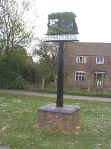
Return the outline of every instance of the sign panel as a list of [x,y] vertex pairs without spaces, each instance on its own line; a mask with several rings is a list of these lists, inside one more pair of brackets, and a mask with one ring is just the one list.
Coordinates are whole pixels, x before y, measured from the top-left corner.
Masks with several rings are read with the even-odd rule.
[[48,16],[48,28],[47,35],[54,35],[61,34],[59,35],[64,34],[78,34],[78,30],[77,25],[75,21],[76,15],[74,13],[70,12],[64,12],[62,13],[53,13],[49,15]]
[[73,41],[71,40],[76,41],[78,41],[78,34],[61,34],[57,35],[46,35],[44,39],[44,41],[53,41],[51,42],[56,41]]

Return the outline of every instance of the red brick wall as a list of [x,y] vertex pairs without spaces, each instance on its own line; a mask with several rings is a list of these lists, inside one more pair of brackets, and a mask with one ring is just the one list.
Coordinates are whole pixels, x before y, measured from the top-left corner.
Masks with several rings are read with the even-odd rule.
[[[78,42],[74,43],[69,43],[65,45],[64,54],[64,72],[65,76],[64,87],[70,89],[78,87],[87,88],[88,88],[89,81],[87,80],[90,80],[90,88],[94,88],[94,72],[99,71],[105,71],[105,75],[104,86],[106,88],[111,88],[111,44],[97,43],[81,43]],[[75,71],[85,71],[86,73],[86,80],[84,81],[75,81]],[[85,64],[76,64],[76,56],[86,56],[87,58],[87,63]],[[104,64],[96,64],[96,56],[104,56]]]

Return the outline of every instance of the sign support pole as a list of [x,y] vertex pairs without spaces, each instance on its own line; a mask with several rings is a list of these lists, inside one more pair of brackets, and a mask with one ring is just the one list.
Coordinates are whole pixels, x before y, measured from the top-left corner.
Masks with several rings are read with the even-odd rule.
[[59,41],[59,45],[58,58],[58,73],[57,88],[57,96],[56,107],[63,107],[63,91],[64,77],[64,41]]

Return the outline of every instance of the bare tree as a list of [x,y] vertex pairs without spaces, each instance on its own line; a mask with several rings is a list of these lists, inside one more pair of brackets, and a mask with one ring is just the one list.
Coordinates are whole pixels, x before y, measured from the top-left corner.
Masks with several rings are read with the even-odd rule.
[[26,6],[24,2],[23,4],[23,8],[21,11],[18,4],[15,0],[12,0],[3,5],[1,3],[0,8],[0,51],[3,52],[8,53],[10,49],[12,50],[19,45],[20,46],[25,46],[26,48],[27,44],[31,41],[31,32],[27,32],[25,29],[25,25],[23,19],[24,13],[27,9],[27,4]]

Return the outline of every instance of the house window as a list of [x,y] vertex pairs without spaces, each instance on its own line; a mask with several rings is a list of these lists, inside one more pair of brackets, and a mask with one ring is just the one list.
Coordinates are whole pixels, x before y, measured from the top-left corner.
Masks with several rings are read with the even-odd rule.
[[96,64],[104,64],[104,57],[102,56],[97,56],[96,59]]
[[86,56],[77,56],[76,59],[76,63],[79,64],[85,64],[86,62]]
[[84,81],[86,77],[86,72],[82,71],[79,71],[75,72],[75,80],[82,81]]

